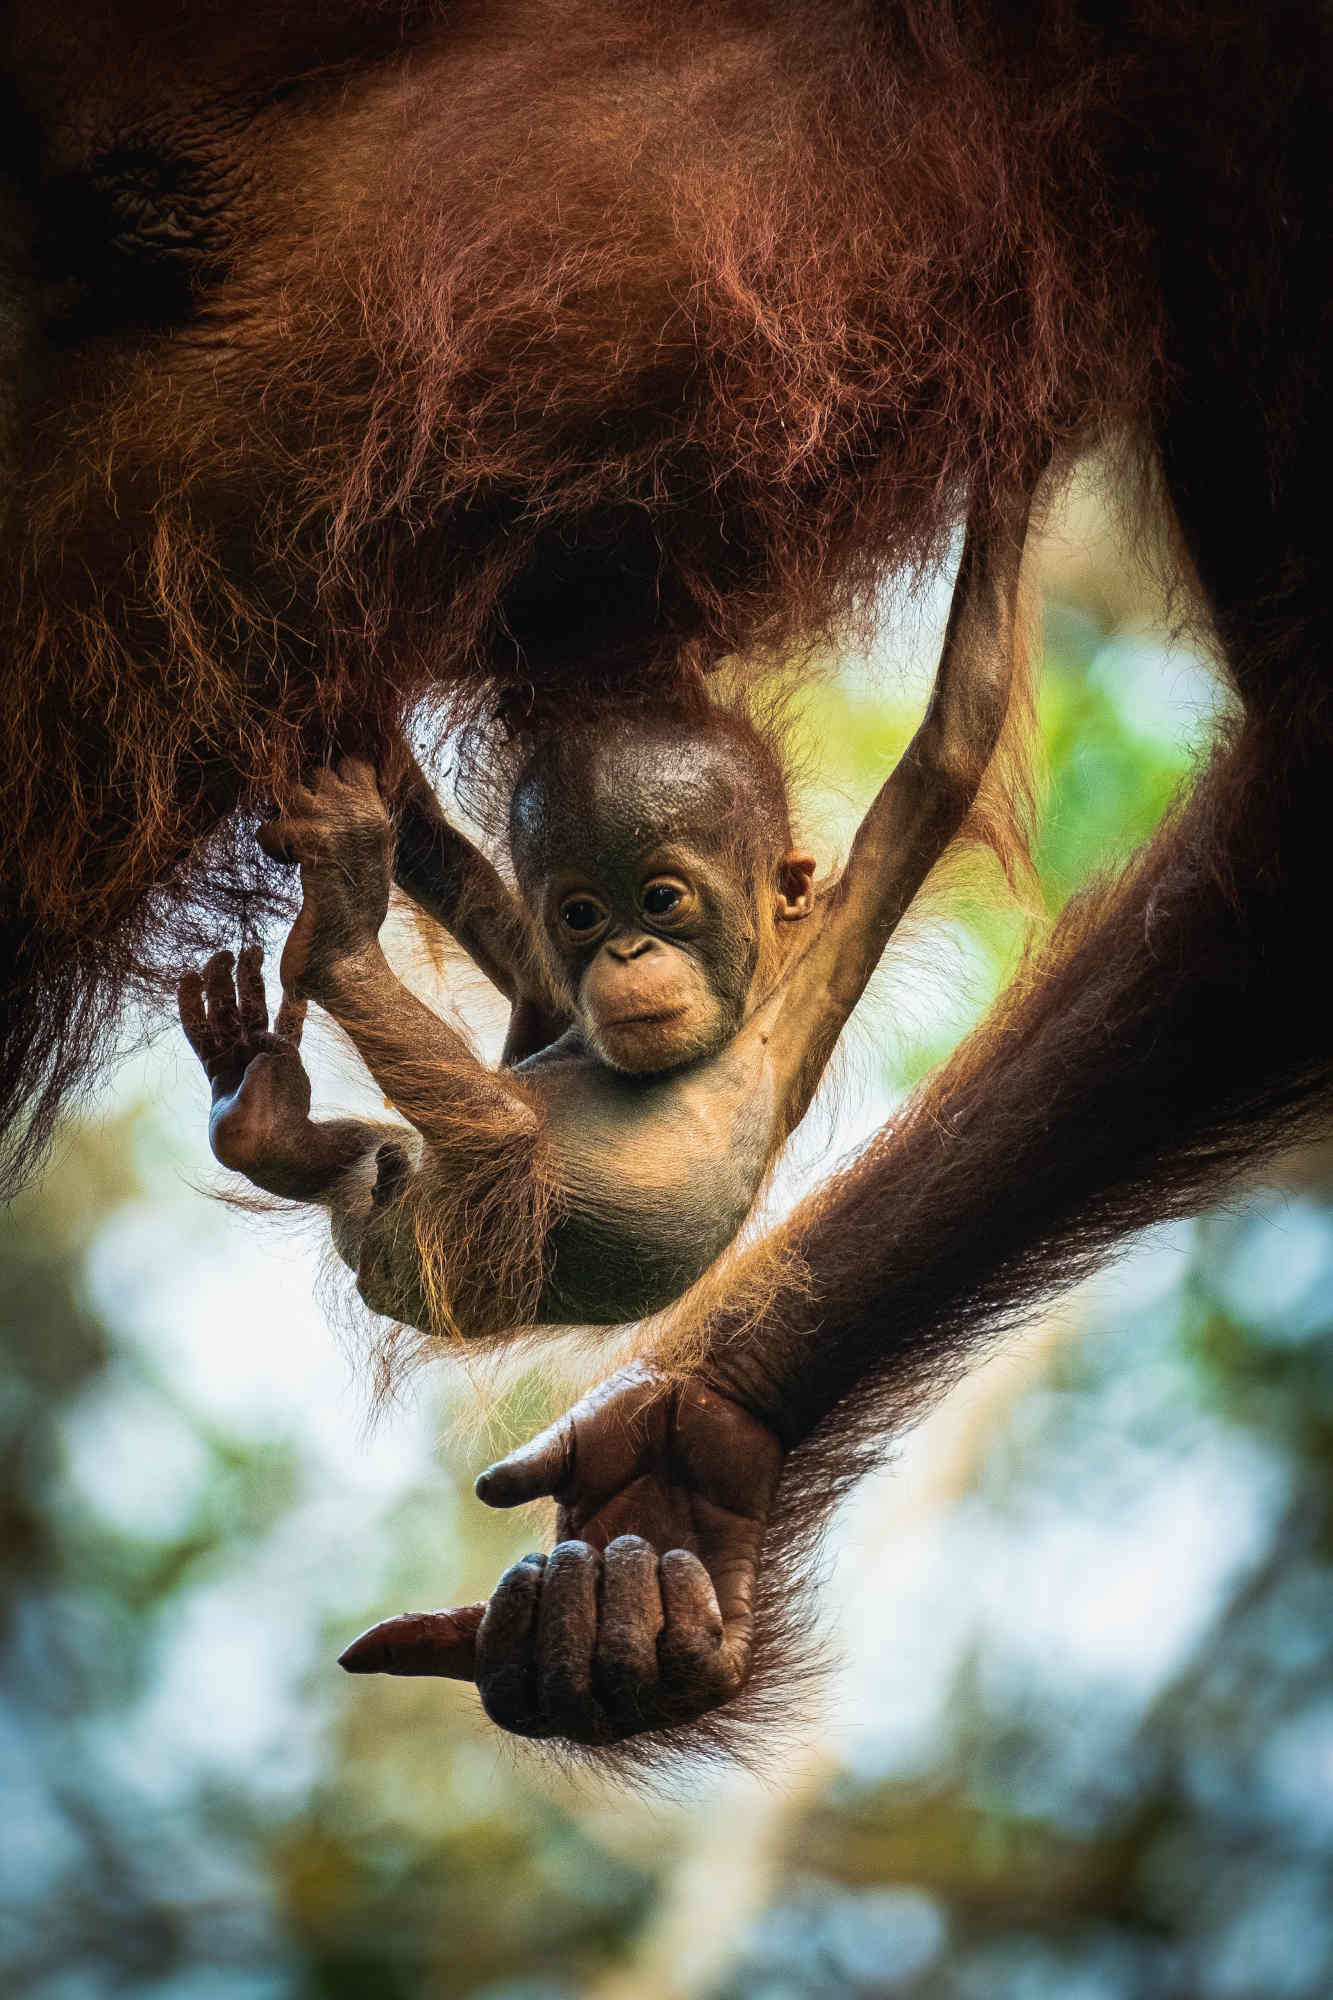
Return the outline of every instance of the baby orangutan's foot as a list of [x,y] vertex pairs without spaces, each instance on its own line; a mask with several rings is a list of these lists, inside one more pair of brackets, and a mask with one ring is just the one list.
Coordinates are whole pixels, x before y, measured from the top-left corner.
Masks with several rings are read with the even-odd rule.
[[300,863],[303,904],[283,955],[284,988],[320,999],[335,966],[374,945],[387,913],[392,874],[393,831],[372,766],[358,759],[343,758],[335,768],[321,767],[288,795],[281,815],[258,829],[259,844],[276,860]]
[[236,961],[228,950],[215,953],[201,973],[185,972],[178,985],[181,1024],[212,1085],[209,1137],[215,1158],[265,1191],[292,1199],[309,1198],[328,1185],[332,1163],[322,1158],[321,1128],[310,1121],[311,1086],[298,1051],[306,1004],[285,997],[270,1030],[260,947],[247,947]]

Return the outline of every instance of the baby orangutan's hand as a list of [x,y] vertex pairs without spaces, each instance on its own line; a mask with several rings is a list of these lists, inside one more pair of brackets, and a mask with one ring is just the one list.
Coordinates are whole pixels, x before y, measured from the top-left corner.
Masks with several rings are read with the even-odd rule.
[[528,1555],[506,1571],[488,1605],[392,1618],[362,1634],[341,1657],[346,1670],[475,1679],[489,1718],[515,1734],[597,1745],[687,1722],[732,1699],[748,1680],[751,1662],[753,1582],[784,1454],[775,1436],[745,1412],[696,1380],[672,1381],[637,1363],[610,1377],[554,1425],[484,1473],[476,1484],[481,1499],[504,1508],[552,1494],[558,1502],[558,1544],[549,1555]]
[[282,972],[285,989],[318,998],[329,968],[374,944],[387,913],[392,875],[393,832],[373,767],[361,760],[343,757],[335,768],[321,767],[286,796],[281,814],[258,829],[259,844],[276,860],[300,863],[303,904],[284,953]]

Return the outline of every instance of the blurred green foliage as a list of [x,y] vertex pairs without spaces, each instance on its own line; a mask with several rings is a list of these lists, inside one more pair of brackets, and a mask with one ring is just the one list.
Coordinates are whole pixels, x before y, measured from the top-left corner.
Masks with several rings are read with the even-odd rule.
[[[363,1447],[355,1418],[326,1436],[327,1381],[271,1407],[249,1379],[259,1347],[297,1341],[290,1299],[309,1290],[309,1258],[283,1275],[258,1226],[209,1206],[180,1177],[201,1155],[167,1108],[174,1086],[161,1068],[160,1099],[71,1132],[50,1177],[11,1211],[0,1239],[0,1508],[8,1559],[1,1595],[0,1988],[30,2000],[125,1994],[150,2000],[554,2000],[572,1994],[754,2000],[902,1993],[932,2000],[1322,2000],[1333,1988],[1333,1615],[1329,1509],[1333,1446],[1333,1199],[1319,1159],[1299,1162],[1286,1197],[1148,1242],[1090,1298],[1078,1336],[960,1459],[955,1489],[875,1542],[874,1521],[892,1516],[892,1480],[868,1493],[842,1596],[861,1621],[842,1720],[819,1710],[798,1725],[771,1789],[709,1773],[679,1802],[646,1803],[540,1768],[489,1730],[468,1690],[422,1682],[344,1682],[331,1662],[350,1632],[389,1609],[480,1593],[537,1528],[479,1508],[468,1488],[486,1449],[473,1432],[435,1446],[440,1398],[468,1403],[470,1385],[439,1383]],[[1168,669],[1151,646],[1056,609],[1041,703],[1051,782],[1037,855],[1046,910],[1143,839],[1187,775],[1202,734],[1142,695]],[[911,731],[913,702],[830,685],[811,709],[821,768],[863,798]],[[1022,923],[974,892],[939,915],[970,967],[966,1008],[980,1009],[1011,965]],[[953,1019],[910,1028],[892,1044],[892,1083],[907,1085],[958,1031]],[[521,1431],[542,1420],[557,1392],[528,1379],[487,1417]]]

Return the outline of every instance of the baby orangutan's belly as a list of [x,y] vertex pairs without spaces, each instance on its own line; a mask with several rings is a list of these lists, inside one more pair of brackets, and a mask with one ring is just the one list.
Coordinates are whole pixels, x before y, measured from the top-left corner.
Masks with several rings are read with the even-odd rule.
[[541,1142],[526,1169],[519,1159],[484,1187],[462,1162],[455,1168],[404,1133],[401,1179],[382,1200],[368,1169],[346,1185],[334,1212],[334,1242],[371,1310],[429,1333],[470,1340],[493,1338],[523,1325],[616,1325],[647,1317],[674,1303],[726,1251],[749,1214],[769,1163],[775,1113],[766,1081],[723,1059],[663,1079],[621,1078],[590,1062],[567,1060],[525,1069],[525,1078],[545,1101]]
[[753,1204],[730,1187],[700,1186],[698,1180],[688,1186],[649,1192],[641,1190],[619,1210],[587,1202],[558,1219],[549,1234],[550,1276],[542,1301],[541,1319],[553,1325],[612,1325],[640,1319],[665,1309],[693,1285],[732,1242]]
[[698,1280],[732,1242],[752,1208],[769,1161],[772,1112],[762,1085],[737,1092],[714,1073],[719,1066],[708,1063],[692,1074],[659,1081],[629,1078],[610,1092],[601,1069],[596,1092],[585,1097],[574,1076],[552,1092],[548,1133],[552,1170],[559,1189],[558,1208],[548,1242],[551,1264],[540,1317],[549,1324],[618,1324],[663,1310]]

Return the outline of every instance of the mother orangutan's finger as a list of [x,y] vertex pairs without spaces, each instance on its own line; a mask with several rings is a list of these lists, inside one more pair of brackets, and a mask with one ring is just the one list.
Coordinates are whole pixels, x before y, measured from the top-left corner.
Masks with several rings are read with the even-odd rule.
[[482,1602],[450,1610],[403,1614],[376,1624],[353,1640],[340,1657],[339,1663],[348,1673],[385,1673],[402,1676],[432,1676],[471,1681],[475,1677],[476,1635],[487,1607]]
[[569,1541],[557,1545],[547,1558],[538,1617],[536,1657],[538,1707],[547,1733],[585,1742],[604,1740],[608,1733],[607,1718],[593,1690],[593,1658],[597,1635],[601,1556],[585,1542]]
[[678,1695],[688,1699],[707,1692],[722,1695],[738,1688],[744,1676],[725,1641],[724,1625],[711,1580],[702,1563],[689,1551],[673,1550],[662,1555],[659,1566],[665,1621],[659,1652],[664,1688],[668,1700]]
[[653,1724],[659,1672],[658,1639],[665,1625],[656,1551],[640,1536],[624,1535],[611,1542],[604,1551],[600,1626],[594,1661],[594,1685],[618,1727],[628,1733]]
[[503,1574],[487,1606],[477,1634],[475,1671],[477,1686],[487,1714],[498,1725],[521,1735],[545,1734],[537,1709],[535,1659],[537,1622],[546,1557],[539,1553],[526,1556]]

